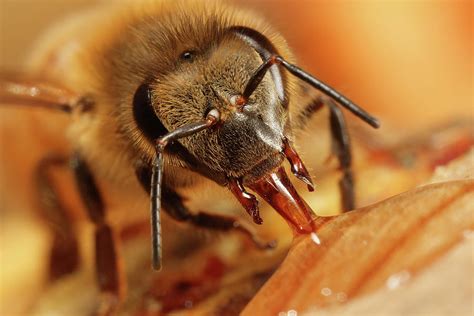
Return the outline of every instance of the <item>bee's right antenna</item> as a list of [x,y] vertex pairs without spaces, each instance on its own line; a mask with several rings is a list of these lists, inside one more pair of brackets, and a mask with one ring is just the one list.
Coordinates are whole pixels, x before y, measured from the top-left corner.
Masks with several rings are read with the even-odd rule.
[[151,189],[150,195],[151,201],[151,218],[152,240],[152,256],[153,268],[160,271],[161,267],[162,252],[160,211],[161,207],[161,194],[163,170],[163,156],[165,147],[170,143],[181,138],[189,136],[212,126],[218,122],[221,114],[215,109],[212,109],[208,114],[205,120],[198,122],[186,124],[167,134],[161,137],[156,140],[156,156],[152,166]]
[[268,70],[272,65],[279,64],[283,66],[291,73],[327,95],[346,108],[354,114],[375,128],[380,126],[379,121],[353,102],[348,99],[331,87],[314,77],[295,65],[289,63],[281,57],[274,55],[267,59],[255,72],[247,84],[243,93],[242,96],[246,101],[258,86]]
[[338,103],[346,108],[354,114],[366,122],[374,128],[378,128],[380,125],[379,121],[368,113],[355,103],[348,99],[338,92],[333,88],[314,77],[300,68],[294,65],[289,63],[279,56],[273,58],[275,58],[277,62],[284,66],[288,71],[297,77],[308,83],[315,88],[319,90],[336,101]]
[[[348,99],[334,89],[295,65],[289,63],[280,56],[274,46],[265,35],[255,30],[247,27],[239,26],[229,27],[230,32],[235,34],[255,49],[263,60],[263,64],[257,69],[245,87],[240,103],[245,103],[258,86],[268,70],[274,65],[281,65],[287,69],[290,73],[301,79],[331,98],[376,129],[380,126],[379,121],[353,102]],[[281,85],[279,76],[274,76],[274,80],[279,79],[275,83],[278,89]]]

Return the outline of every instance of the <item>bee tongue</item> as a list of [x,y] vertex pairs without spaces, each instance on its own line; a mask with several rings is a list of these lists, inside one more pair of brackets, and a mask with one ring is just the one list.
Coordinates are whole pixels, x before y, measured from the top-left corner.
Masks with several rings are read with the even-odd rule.
[[314,231],[313,217],[314,213],[304,200],[299,195],[289,179],[283,167],[280,167],[279,169],[248,186],[254,191],[260,195],[264,199],[283,217],[296,233],[303,234],[307,234]]

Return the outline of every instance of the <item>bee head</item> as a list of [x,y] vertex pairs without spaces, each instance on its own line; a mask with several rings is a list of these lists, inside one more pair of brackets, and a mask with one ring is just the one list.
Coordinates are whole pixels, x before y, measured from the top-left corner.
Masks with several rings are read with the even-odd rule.
[[198,45],[195,41],[179,45],[183,49],[173,56],[171,54],[165,64],[172,65],[140,86],[135,92],[133,111],[138,126],[151,142],[165,134],[187,124],[203,120],[211,110],[218,110],[220,120],[211,128],[178,140],[169,146],[168,152],[178,157],[183,166],[194,170],[199,163],[199,172],[215,180],[216,173],[221,184],[229,178],[240,178],[244,183],[252,182],[281,164],[284,138],[289,131],[288,116],[288,102],[285,89],[286,79],[276,65],[272,66],[249,96],[244,96],[245,89],[266,56],[247,41],[236,33],[233,27],[223,30],[213,41]]
[[248,98],[244,98],[243,93],[252,76],[262,63],[262,57],[245,42],[235,37],[227,37],[205,52],[190,48],[182,52],[177,70],[150,84],[151,103],[157,116],[168,131],[174,130],[184,125],[204,119],[210,110],[217,110],[219,114],[219,122],[209,129],[179,140],[180,144],[195,157],[214,172],[223,173],[228,177],[243,178],[250,181],[255,179],[281,163],[284,134],[287,128],[287,108],[282,79],[279,70],[275,79],[269,71],[264,77],[255,90]]
[[[195,41],[181,42],[181,46],[185,46],[174,62],[168,59],[167,64],[173,66],[153,79],[146,89],[151,116],[155,115],[159,124],[153,125],[155,129],[159,126],[166,136],[158,133],[149,138],[156,141],[158,161],[162,156],[164,148],[168,145],[168,155],[174,146],[184,166],[230,188],[249,212],[255,214],[256,206],[244,189],[243,185],[250,187],[268,201],[275,209],[290,217],[294,206],[304,218],[290,220],[298,226],[300,231],[307,231],[306,227],[311,217],[309,209],[292,188],[281,165],[285,156],[289,161],[293,173],[313,191],[313,183],[304,165],[287,140],[290,130],[288,119],[288,97],[289,83],[282,70],[286,71],[309,84],[334,100],[374,127],[378,127],[378,121],[364,110],[326,84],[284,59],[266,36],[254,29],[241,26],[233,26],[225,28],[219,35],[195,45],[190,45]],[[254,221],[261,224],[261,219],[255,215]]]

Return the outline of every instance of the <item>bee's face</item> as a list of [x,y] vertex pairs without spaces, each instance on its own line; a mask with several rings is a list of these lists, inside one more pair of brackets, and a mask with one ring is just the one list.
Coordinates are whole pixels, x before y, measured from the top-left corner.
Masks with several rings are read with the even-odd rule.
[[244,106],[238,105],[237,99],[243,92],[252,75],[262,62],[262,59],[254,49],[239,39],[229,37],[204,52],[190,49],[182,54],[176,70],[164,75],[152,83],[152,102],[156,113],[169,132],[182,125],[202,120],[211,109],[217,109],[220,114],[220,122],[213,128],[180,140],[179,142],[195,157],[214,172],[223,173],[228,177],[242,177],[245,182],[254,180],[280,164],[282,160],[281,154],[287,118],[285,99],[270,73],[266,75]]

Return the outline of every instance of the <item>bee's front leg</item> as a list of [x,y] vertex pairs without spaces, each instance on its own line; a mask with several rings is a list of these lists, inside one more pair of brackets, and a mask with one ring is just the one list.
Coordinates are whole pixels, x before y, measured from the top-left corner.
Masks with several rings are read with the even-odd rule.
[[106,221],[105,210],[105,206],[91,171],[88,165],[77,152],[71,160],[71,166],[74,172],[76,182],[79,192],[87,211],[89,217],[95,225],[95,262],[99,288],[101,293],[101,300],[98,315],[108,315],[113,313],[117,308],[124,295],[124,281],[121,275],[119,267],[119,259],[112,229]]
[[165,187],[162,193],[162,198],[163,208],[165,212],[177,221],[188,222],[197,227],[221,231],[229,231],[233,230],[240,231],[251,239],[258,249],[270,249],[276,247],[276,241],[273,240],[268,242],[261,240],[250,226],[243,223],[232,217],[206,213],[204,212],[193,213],[184,205],[183,198],[176,192]]
[[[239,231],[249,237],[258,248],[263,249],[270,249],[276,247],[276,242],[274,240],[267,242],[260,239],[250,225],[243,223],[232,217],[213,214],[209,214],[204,212],[192,213],[184,204],[183,198],[176,192],[166,186],[163,186],[161,194],[161,202],[164,211],[174,219],[181,222],[187,222],[197,227],[202,228],[220,231]],[[140,161],[136,164],[136,175],[143,188],[148,192],[150,191],[151,168]]]
[[330,123],[332,146],[332,153],[338,158],[342,175],[339,184],[341,195],[341,206],[344,211],[348,211],[355,208],[355,202],[354,183],[352,169],[352,164],[351,143],[344,117],[340,108],[328,97],[319,96],[306,106],[299,115],[298,120],[299,127],[304,127],[315,112],[317,112],[324,106],[328,106],[330,113]]

